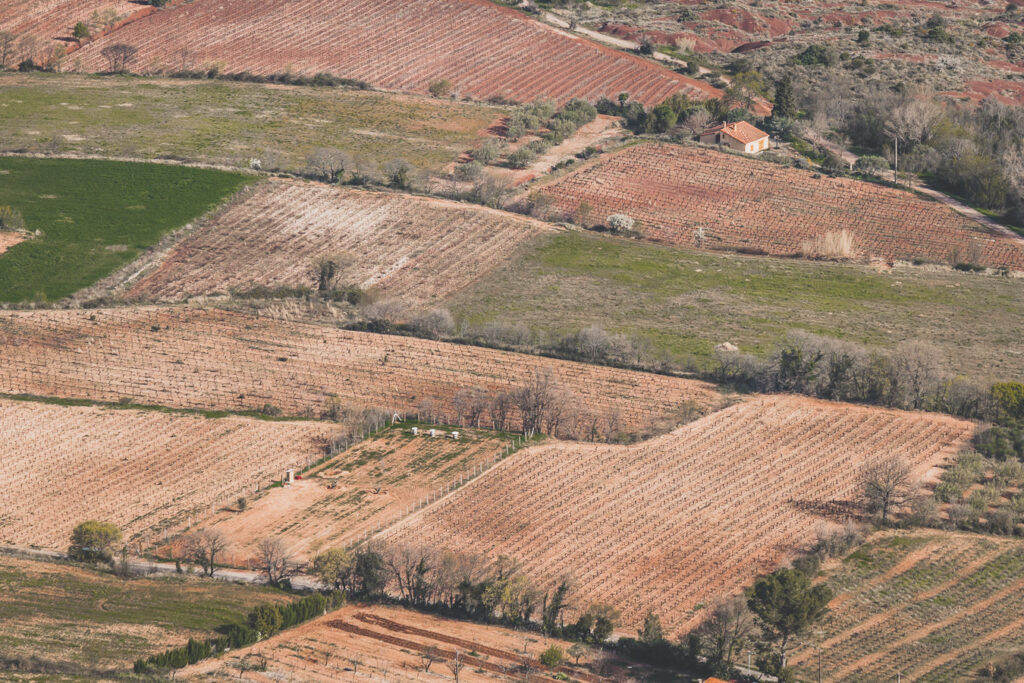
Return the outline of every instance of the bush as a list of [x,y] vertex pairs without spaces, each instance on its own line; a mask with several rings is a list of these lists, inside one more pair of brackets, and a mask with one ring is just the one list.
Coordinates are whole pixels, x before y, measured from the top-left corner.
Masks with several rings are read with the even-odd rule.
[[122,539],[121,531],[113,523],[89,520],[78,524],[73,530],[68,555],[73,560],[87,562],[111,562],[111,547]]
[[431,95],[439,98],[448,97],[451,91],[452,86],[451,82],[446,79],[442,79],[431,82],[428,86],[428,90]]
[[629,232],[633,230],[635,223],[631,217],[625,214],[614,214],[609,216],[606,220],[607,227],[614,232]]
[[482,164],[490,164],[497,160],[505,151],[507,147],[507,142],[494,138],[490,138],[484,142],[481,146],[470,152],[474,160],[478,161]]
[[76,40],[81,40],[90,36],[90,31],[87,24],[84,22],[80,21],[75,24],[72,32],[73,36]]
[[393,187],[401,189],[407,189],[411,184],[411,179],[413,168],[411,164],[403,159],[396,159],[385,164],[383,171],[386,181]]
[[565,653],[563,649],[555,645],[552,645],[542,652],[539,658],[541,663],[550,668],[555,668],[561,665],[564,660]]
[[527,167],[537,159],[537,153],[525,146],[513,152],[508,157],[508,163],[511,168],[518,169],[523,169]]

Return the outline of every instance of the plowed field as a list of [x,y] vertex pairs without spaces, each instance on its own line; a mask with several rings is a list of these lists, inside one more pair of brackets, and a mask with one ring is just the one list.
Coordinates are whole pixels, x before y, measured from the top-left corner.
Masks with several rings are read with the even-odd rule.
[[648,239],[671,244],[697,246],[695,231],[705,229],[704,247],[752,250],[774,255],[798,255],[803,241],[844,229],[854,234],[856,248],[866,257],[948,263],[964,262],[1024,271],[1024,240],[995,235],[939,203],[920,198],[911,193],[854,180],[824,177],[810,172],[692,146],[649,144],[632,146],[552,183],[544,190],[564,213],[572,215],[584,201],[592,207],[592,221],[603,222],[609,214],[626,213],[638,221],[635,229]]
[[[923,531],[880,534],[835,566],[826,568],[826,578],[839,592],[820,628],[821,656],[824,681],[893,680],[899,671],[905,679],[925,681],[983,680],[977,673],[1024,648],[1024,545],[1019,540],[949,532]],[[803,646],[791,659],[809,681],[818,669],[815,649]]]
[[[228,678],[241,658],[252,652],[265,656],[268,662],[266,672],[249,671],[245,676],[251,681],[277,681],[298,676],[305,681],[328,681],[368,679],[382,681],[452,680],[447,664],[458,652],[465,665],[458,680],[463,682],[492,681],[524,681],[536,683],[553,680],[551,671],[539,664],[539,655],[548,646],[557,645],[566,651],[572,643],[546,638],[536,634],[499,627],[456,621],[391,607],[351,605],[308,623],[285,631],[256,646],[229,653],[226,657],[202,662],[181,672],[187,679]],[[591,655],[583,658],[578,666],[562,665],[558,672],[573,680],[591,683],[619,678],[604,678],[593,673],[588,663],[600,658]],[[420,654],[428,648],[436,648],[439,659],[425,674]],[[525,673],[521,668],[527,663],[534,673]]]
[[14,400],[0,400],[0,542],[66,550],[74,525],[91,518],[117,523],[128,539],[166,523],[183,522],[189,513],[209,514],[210,507],[233,503],[237,497],[281,478],[287,468],[305,466],[309,460],[322,457],[328,437],[340,427],[328,423],[292,421],[276,422],[244,418],[208,418],[148,411],[61,406]]
[[261,287],[317,287],[313,263],[321,255],[346,253],[353,261],[341,277],[345,284],[354,284],[413,301],[429,301],[445,297],[485,277],[493,268],[514,257],[518,244],[551,229],[544,224],[488,209],[439,200],[384,193],[372,193],[290,181],[266,182],[245,200],[236,204],[175,246],[155,270],[134,284],[127,294],[133,298],[175,299]]
[[[640,430],[653,421],[674,414],[685,401],[708,407],[719,401],[715,388],[702,382],[412,338],[361,333],[218,310],[146,307],[129,309],[33,311],[0,314],[0,344],[6,356],[0,367],[0,391],[116,402],[127,396],[138,403],[183,408],[234,410],[265,410],[268,405],[288,415],[318,415],[332,398],[356,409],[371,407],[407,413],[417,411],[429,401],[431,413],[454,422],[454,395],[465,389],[481,389],[492,395],[521,388],[539,372],[548,374],[565,393],[566,418],[559,432],[565,433],[573,425],[588,432],[595,421],[599,433]],[[521,423],[513,410],[509,425]],[[492,417],[485,413],[481,425],[488,426]]]
[[458,96],[480,99],[501,98],[522,102],[546,98],[564,102],[576,96],[592,100],[626,91],[636,100],[650,106],[679,91],[698,98],[719,97],[721,91],[645,60],[565,34],[512,10],[481,0],[284,0],[196,0],[141,18],[76,52],[86,70],[103,71],[110,67],[99,51],[113,42],[130,44],[140,49],[134,70],[180,70],[184,53],[192,67],[217,64],[226,72],[248,71],[256,74],[329,72],[337,76],[359,79],[381,88],[424,93],[431,82],[447,78]]
[[[52,46],[59,43],[49,41],[63,41],[68,45],[74,45],[72,38],[72,29],[78,21],[88,22],[94,13],[111,10],[121,17],[141,9],[153,9],[143,7],[138,3],[125,0],[5,0],[0,6],[0,31],[8,31],[19,37],[30,34],[43,41],[38,46],[38,57],[48,54]],[[19,59],[28,56],[19,54]]]
[[638,627],[649,610],[655,610],[670,633],[695,624],[703,615],[701,608],[748,585],[758,574],[771,570],[813,539],[824,514],[840,517],[857,494],[856,471],[862,464],[891,454],[904,457],[918,476],[959,450],[974,430],[972,424],[944,416],[883,410],[790,397],[764,397],[723,410],[652,441],[630,447],[560,444],[523,450],[468,485],[385,532],[386,538],[400,543],[513,557],[523,561],[523,572],[548,586],[569,575],[579,604],[608,603],[621,610],[621,627]]

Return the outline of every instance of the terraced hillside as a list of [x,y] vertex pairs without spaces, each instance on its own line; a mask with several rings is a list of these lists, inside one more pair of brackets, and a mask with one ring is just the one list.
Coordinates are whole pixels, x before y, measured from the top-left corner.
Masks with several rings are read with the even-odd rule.
[[[1024,647],[1024,545],[1019,540],[949,532],[923,531],[881,533],[824,574],[838,592],[820,629],[821,658],[825,681],[891,680],[899,671],[906,680],[937,681],[986,680],[978,674]],[[817,653],[807,645],[796,652],[791,660],[809,681],[817,672]]]
[[802,242],[845,229],[854,235],[856,248],[863,256],[953,264],[962,262],[1024,271],[1024,240],[994,234],[943,205],[902,191],[855,180],[836,178],[694,146],[647,144],[632,146],[554,182],[543,190],[566,215],[575,215],[581,203],[589,204],[594,221],[601,222],[610,214],[626,213],[637,221],[636,230],[647,239],[670,244],[746,250],[775,255],[800,254]]
[[[558,424],[547,428],[564,436],[599,438],[646,429],[688,405],[708,409],[721,400],[713,385],[696,381],[413,338],[348,331],[212,309],[140,307],[118,309],[29,311],[0,313],[0,343],[6,354],[0,369],[0,391],[114,402],[129,397],[137,403],[192,409],[249,410],[313,417],[338,404],[357,410],[372,408],[457,421],[455,396],[464,391],[480,390],[491,400],[548,379],[545,396],[558,396]],[[480,417],[480,425],[519,428],[523,415],[510,398],[489,404]]]
[[405,195],[359,191],[292,181],[269,181],[176,245],[126,291],[129,298],[177,300],[192,296],[260,288],[317,288],[316,259],[341,253],[348,263],[339,279],[341,285],[356,285],[412,301],[427,302],[448,296],[486,277],[491,270],[514,257],[518,246],[536,235],[552,231],[546,224],[479,207]]
[[717,89],[639,58],[567,34],[530,19],[522,13],[482,0],[262,0],[258,5],[247,0],[195,0],[146,17],[84,47],[76,55],[88,71],[105,71],[110,67],[100,51],[111,43],[127,43],[139,49],[135,70],[178,70],[219,64],[225,72],[313,74],[319,72],[365,81],[377,87],[425,94],[431,81],[448,80],[457,96],[481,99],[498,98],[522,102],[548,98],[562,103],[576,96],[590,100],[628,91],[634,99],[650,106],[679,91],[701,99],[722,95]]
[[299,468],[324,455],[329,438],[342,428],[325,422],[286,421],[272,422],[256,419],[229,417],[212,419],[200,416],[82,406],[70,407],[18,400],[0,400],[0,480],[0,542],[65,550],[74,525],[91,518],[115,522],[128,538],[154,540],[153,530],[173,523],[184,524],[188,515],[208,515],[212,507],[220,507],[280,479],[287,468]]
[[918,477],[959,450],[974,431],[973,424],[944,416],[883,410],[790,397],[762,397],[725,409],[651,441],[629,447],[570,444],[542,446],[522,451],[443,500],[383,533],[388,542],[518,558],[526,574],[549,586],[568,576],[575,587],[578,605],[605,602],[622,611],[621,627],[638,627],[650,609],[656,610],[669,634],[698,624],[706,607],[750,584],[756,576],[772,570],[811,541],[825,514],[840,517],[857,494],[856,470],[865,463],[896,454],[906,459]]
[[[0,31],[10,32],[20,39],[29,36],[35,40],[19,45],[12,63],[16,65],[21,59],[33,58],[39,63],[46,63],[55,46],[77,47],[77,43],[72,40],[73,29],[77,22],[93,23],[94,15],[103,14],[105,20],[112,22],[136,12],[148,12],[154,9],[129,0],[5,0],[0,7]],[[95,26],[93,30],[99,30],[102,26]]]

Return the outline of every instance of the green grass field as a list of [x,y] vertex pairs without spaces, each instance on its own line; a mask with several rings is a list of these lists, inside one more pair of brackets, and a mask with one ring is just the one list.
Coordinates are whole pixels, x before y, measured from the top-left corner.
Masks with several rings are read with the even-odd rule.
[[0,679],[13,660],[36,658],[37,673],[80,674],[82,681],[108,677],[113,672],[128,672],[136,658],[183,645],[190,637],[211,636],[222,626],[244,623],[247,613],[259,603],[285,603],[293,598],[277,589],[179,576],[137,578],[125,581],[107,573],[72,566],[0,556]]
[[647,339],[654,349],[678,361],[708,366],[715,345],[728,340],[747,352],[768,353],[789,330],[800,329],[885,348],[910,339],[930,340],[944,350],[952,368],[972,377],[1016,378],[1024,372],[1024,354],[1019,343],[1019,330],[1024,328],[1024,298],[1021,280],[907,266],[882,273],[867,267],[680,249],[586,232],[569,232],[538,239],[500,272],[447,302],[454,314],[474,324],[492,321],[520,322],[555,337],[597,323],[609,331],[632,334]]
[[82,160],[59,160],[0,157],[0,205],[11,205],[22,213],[28,229],[42,234],[18,244],[0,256],[0,301],[58,300],[105,277],[157,242],[165,234],[184,225],[218,205],[250,179],[240,174],[168,165]]
[[380,164],[401,157],[416,167],[437,170],[455,160],[460,153],[476,145],[481,134],[503,111],[495,107],[422,97],[340,89],[256,84],[209,80],[150,79],[68,74],[0,74],[0,150],[71,153],[150,159],[164,155],[238,167],[248,165],[251,158],[260,158],[266,169],[276,161],[282,169],[302,171],[307,154],[316,147],[337,148]]

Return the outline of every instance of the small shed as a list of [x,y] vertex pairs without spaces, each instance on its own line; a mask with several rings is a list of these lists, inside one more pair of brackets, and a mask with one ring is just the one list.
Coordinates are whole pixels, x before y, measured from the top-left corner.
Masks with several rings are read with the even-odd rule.
[[746,121],[738,121],[734,123],[723,123],[712,127],[704,131],[700,137],[700,143],[724,145],[736,150],[751,154],[756,154],[769,148],[769,135]]

